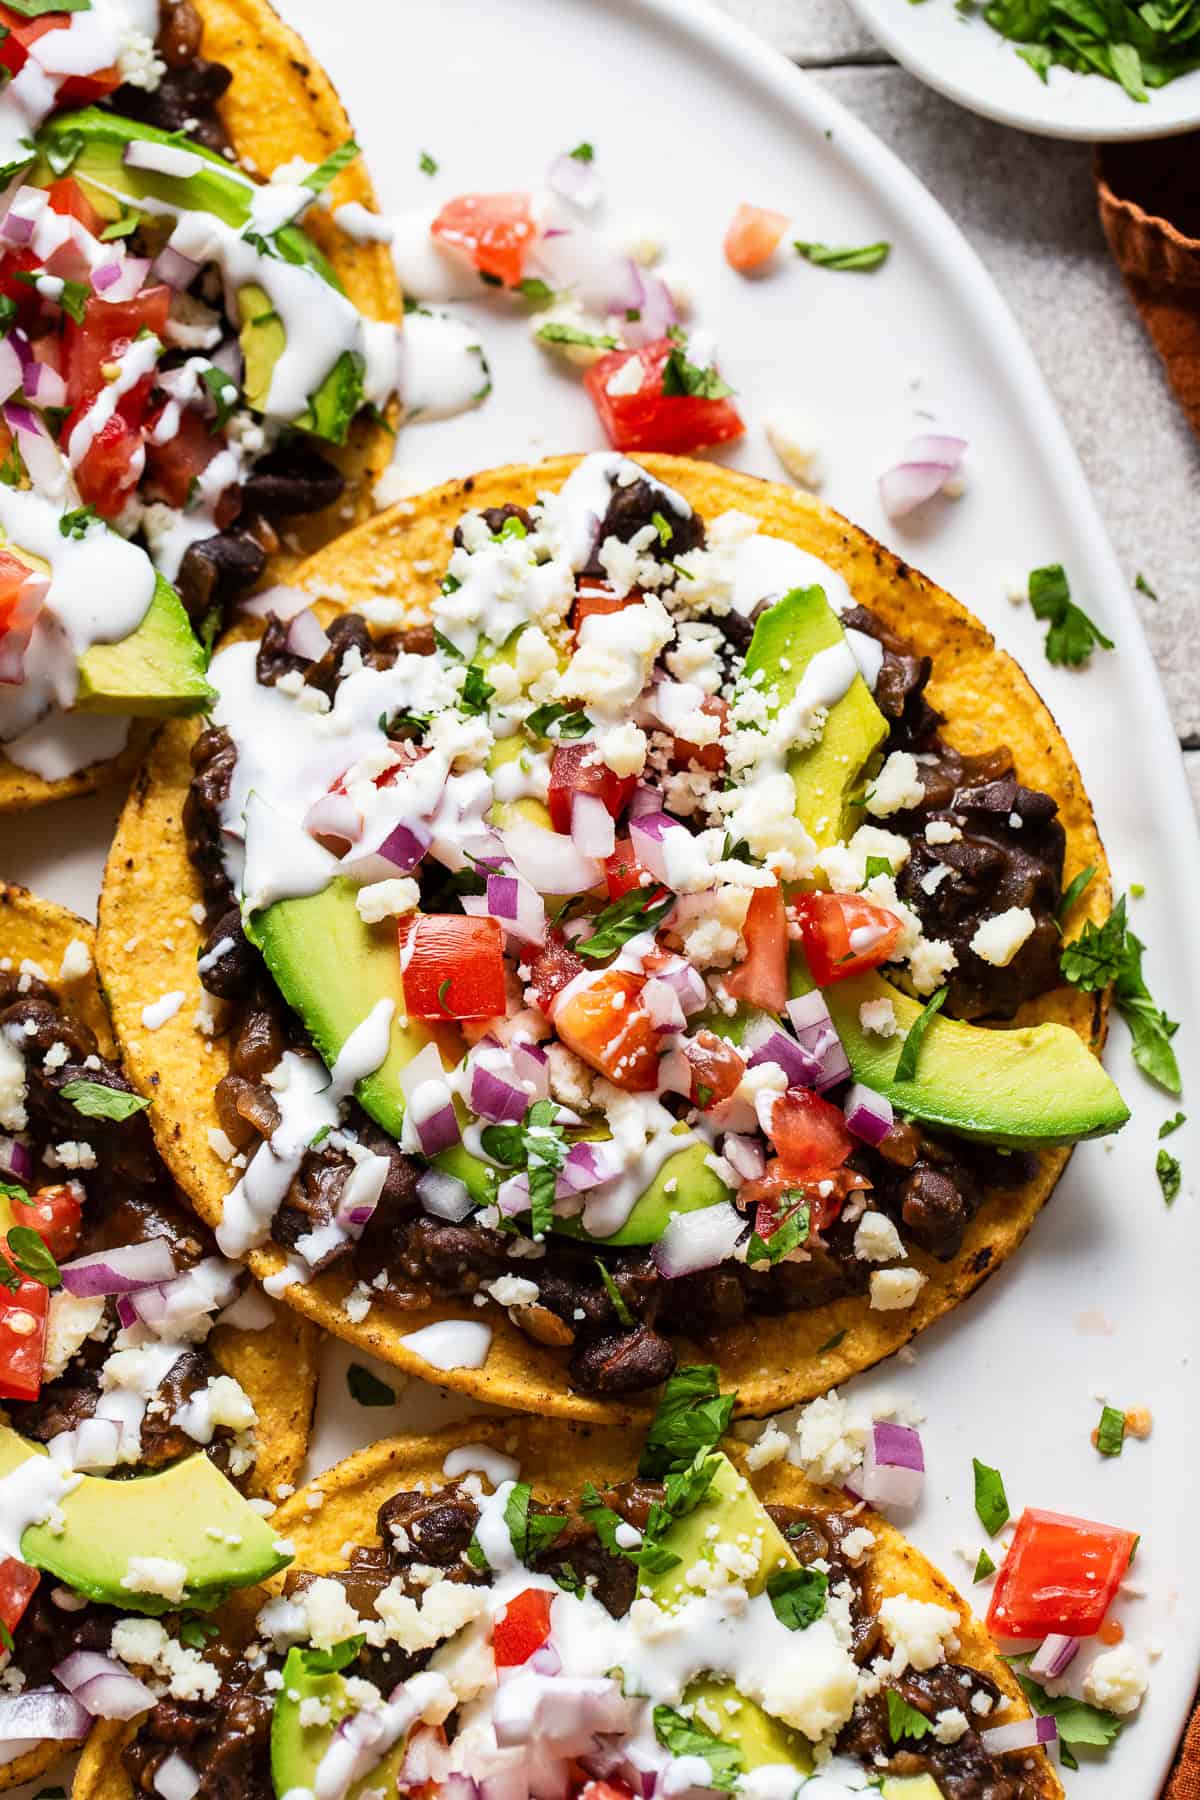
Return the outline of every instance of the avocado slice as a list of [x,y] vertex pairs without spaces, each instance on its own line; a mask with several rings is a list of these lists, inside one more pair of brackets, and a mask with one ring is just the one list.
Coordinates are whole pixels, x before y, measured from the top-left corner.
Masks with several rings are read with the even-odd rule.
[[[926,1030],[914,1080],[897,1081],[894,1074],[905,1035],[924,1008],[871,970],[830,985],[822,991],[857,1081],[887,1096],[900,1114],[969,1138],[1015,1149],[1071,1143],[1117,1130],[1130,1118],[1129,1110],[1107,1072],[1074,1031],[1055,1022],[995,1031],[938,1015]],[[863,1004],[884,999],[892,1002],[899,1031],[885,1039],[862,1029],[859,1013]],[[809,993],[814,985],[801,951],[792,957],[790,986],[793,994]]]
[[[550,813],[545,803],[535,796],[527,795],[513,801],[494,801],[489,816],[489,823],[499,830],[523,820],[547,830],[553,829]],[[504,766],[519,759],[522,754],[531,751],[531,745],[520,735],[497,739],[489,753],[487,765],[488,773],[493,775]],[[502,651],[493,661],[509,662],[513,659]]]
[[[822,735],[814,745],[791,751],[787,763],[796,791],[796,814],[819,849],[827,849],[853,833],[858,807],[853,797],[868,763],[887,737],[888,726],[860,673],[856,675],[845,695],[830,710]],[[843,627],[819,586],[794,590],[760,616],[744,662],[747,679],[762,670],[764,691],[777,690],[780,710],[793,698],[813,656],[845,640]]]
[[[85,1474],[61,1503],[62,1529],[55,1531],[49,1524],[29,1526],[21,1536],[21,1557],[91,1600],[152,1615],[172,1610],[177,1603],[155,1594],[140,1594],[121,1586],[132,1556],[157,1556],[185,1565],[184,1605],[202,1610],[216,1606],[229,1590],[264,1580],[291,1560],[276,1549],[276,1534],[268,1521],[255,1511],[205,1454],[198,1453],[153,1474],[120,1481]],[[0,1479],[45,1450],[0,1423]]]
[[[678,1610],[699,1588],[688,1582],[688,1573],[699,1562],[713,1564],[716,1544],[734,1542],[758,1551],[758,1570],[744,1583],[752,1596],[762,1592],[770,1575],[781,1569],[799,1566],[795,1555],[746,1480],[720,1452],[719,1465],[711,1487],[701,1504],[671,1526],[661,1540],[662,1548],[681,1560],[649,1580],[650,1596],[666,1611]],[[804,1737],[740,1694],[731,1679],[706,1676],[690,1684],[684,1696],[688,1704],[702,1703],[701,1718],[706,1721],[714,1714],[722,1720],[719,1736],[739,1750],[745,1771],[767,1765],[790,1764],[808,1775],[813,1769],[811,1746]]]
[[75,704],[79,711],[158,717],[192,715],[210,706],[217,696],[207,679],[205,652],[196,637],[177,593],[159,573],[149,609],[136,629],[120,642],[93,644],[78,661],[79,680]]
[[400,1134],[405,1107],[398,1075],[435,1036],[423,1021],[405,1019],[399,948],[394,921],[372,926],[361,920],[355,901],[357,886],[340,875],[318,894],[276,902],[246,920],[246,933],[260,950],[285,999],[297,1011],[323,1060],[332,1067],[343,1044],[381,998],[393,997],[396,1005],[388,1056],[379,1068],[356,1084],[355,1095],[368,1114],[394,1138]]
[[927,1774],[903,1777],[888,1776],[883,1779],[881,1790],[882,1800],[943,1800],[942,1791],[932,1777]]
[[[241,324],[239,339],[244,361],[243,389],[248,405],[264,413],[273,373],[287,342],[284,325],[265,290],[257,284],[247,284],[238,289],[238,305]],[[293,422],[300,428],[333,443],[344,443],[352,420],[364,402],[364,363],[360,355],[347,350],[340,356],[309,400],[305,412]]]
[[[296,1790],[312,1793],[317,1766],[331,1742],[338,1720],[355,1709],[347,1694],[345,1678],[338,1672],[317,1673],[311,1669],[312,1654],[294,1646],[288,1653],[282,1673],[284,1678],[273,1707],[270,1748],[272,1782],[278,1799]],[[368,1790],[395,1793],[405,1753],[405,1739],[401,1739],[374,1768],[349,1787],[345,1800],[356,1800]],[[317,1700],[329,1708],[330,1717],[327,1724],[302,1725],[300,1715],[304,1700]]]

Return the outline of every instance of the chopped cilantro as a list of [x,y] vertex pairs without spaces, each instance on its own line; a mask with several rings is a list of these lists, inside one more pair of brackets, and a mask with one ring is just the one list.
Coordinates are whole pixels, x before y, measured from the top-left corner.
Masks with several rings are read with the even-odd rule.
[[201,379],[215,405],[216,415],[210,430],[216,432],[224,427],[241,397],[237,382],[225,371],[215,366],[211,366],[201,371]]
[[86,1117],[120,1122],[147,1108],[150,1102],[141,1096],[84,1079],[77,1079],[65,1084],[60,1091],[63,1098],[67,1099],[79,1113]]
[[330,1134],[332,1127],[328,1124],[324,1124],[317,1130],[309,1141],[308,1148],[318,1148]]
[[867,855],[865,862],[865,880],[864,884],[881,875],[891,877],[895,871],[889,858],[878,855]]
[[1182,1177],[1181,1162],[1164,1148],[1160,1148],[1157,1154],[1155,1167],[1157,1176],[1164,1200],[1167,1205],[1172,1204],[1180,1190]]
[[1060,925],[1090,884],[1096,873],[1096,867],[1093,863],[1077,873],[1064,891],[1055,915],[1056,920]]
[[504,1518],[514,1553],[522,1563],[527,1565],[552,1546],[567,1524],[565,1517],[531,1511],[532,1491],[528,1483],[518,1483],[513,1486],[505,1505]]
[[828,1578],[822,1571],[809,1567],[779,1569],[767,1579],[766,1590],[776,1617],[790,1630],[804,1630],[825,1612]]
[[1046,657],[1051,664],[1076,667],[1086,663],[1095,645],[1112,651],[1114,644],[1084,611],[1071,600],[1068,579],[1061,563],[1032,570],[1029,579],[1029,599],[1035,616],[1049,625],[1045,643]]
[[435,158],[426,151],[422,150],[419,155],[418,164],[419,171],[428,176],[434,176],[438,171],[439,165]]
[[670,895],[652,905],[653,888],[634,888],[595,916],[593,936],[575,943],[574,950],[587,961],[598,961],[614,953],[640,932],[657,929],[674,906],[674,898]]
[[1157,594],[1148,582],[1143,573],[1139,572],[1135,578],[1135,588],[1156,603],[1158,599]]
[[20,450],[18,437],[14,434],[7,453],[0,465],[0,483],[15,488],[20,486],[25,472]]
[[[433,627],[433,634],[437,648],[452,662],[462,662],[466,660],[462,652],[458,650],[457,646],[436,627]],[[446,594],[456,591],[462,584],[452,576],[447,576],[442,584],[441,591]],[[454,582],[452,587],[447,586],[447,582]]]
[[75,324],[83,324],[86,307],[92,291],[89,285],[71,280],[63,280],[61,292],[56,302]]
[[55,177],[65,176],[83,151],[85,139],[82,133],[75,130],[65,130],[47,137],[41,152]]
[[1037,1714],[1053,1716],[1057,1724],[1061,1758],[1072,1767],[1077,1766],[1075,1758],[1068,1755],[1074,1745],[1084,1745],[1105,1748],[1112,1744],[1122,1729],[1125,1721],[1116,1715],[1067,1695],[1051,1696],[1036,1680],[1015,1666],[1013,1671],[1030,1704]]
[[816,265],[840,271],[866,272],[876,270],[885,264],[890,254],[891,244],[885,240],[858,247],[832,246],[821,243],[796,240],[793,247],[805,259]]
[[394,1389],[361,1364],[353,1362],[348,1367],[346,1373],[347,1386],[351,1396],[360,1406],[374,1407],[395,1405],[397,1396]]
[[651,522],[655,527],[661,544],[664,548],[670,543],[674,534],[673,527],[661,512],[655,511],[651,517]]
[[594,146],[589,142],[583,141],[568,153],[571,158],[585,164],[590,164],[594,159]]
[[731,395],[734,391],[717,373],[714,367],[701,367],[689,361],[686,355],[686,340],[677,344],[667,357],[662,369],[661,393],[665,396],[687,396],[715,400]]
[[219,1634],[219,1627],[215,1621],[199,1615],[192,1615],[184,1618],[178,1632],[179,1640],[190,1648],[201,1650]]
[[27,18],[34,19],[42,17],[51,12],[81,12],[90,10],[91,0],[11,0],[10,9]]
[[14,1226],[8,1230],[6,1242],[12,1262],[23,1275],[49,1289],[60,1287],[60,1275],[56,1260],[39,1232],[28,1226]]
[[773,1266],[808,1240],[810,1225],[809,1208],[803,1197],[803,1190],[789,1190],[783,1197],[783,1204],[800,1200],[767,1239],[762,1239],[756,1231],[752,1232],[746,1254],[747,1265],[765,1261]]
[[996,1571],[996,1565],[990,1556],[986,1548],[982,1548],[979,1553],[973,1577],[973,1583],[978,1584]]
[[[8,295],[0,295],[0,336],[6,335],[14,323],[17,315],[16,302]],[[65,416],[68,409],[60,409]]]
[[894,1081],[906,1081],[915,1079],[920,1050],[929,1027],[945,1002],[949,991],[946,986],[935,993],[910,1027],[905,1037],[895,1069]]
[[346,1668],[357,1658],[365,1642],[365,1634],[356,1634],[334,1645],[327,1650],[308,1648],[299,1652],[306,1673],[316,1675],[337,1673]]
[[1011,1516],[1003,1482],[1000,1472],[973,1457],[975,1509],[980,1521],[993,1538]]
[[101,241],[114,241],[131,236],[141,224],[141,215],[136,211],[129,211],[103,228],[100,234]]
[[524,299],[542,303],[552,301],[554,297],[554,291],[543,279],[534,277],[524,277],[518,284],[517,290]]
[[689,1465],[700,1450],[712,1450],[728,1427],[736,1396],[720,1394],[715,1365],[684,1365],[669,1378],[650,1427],[639,1459],[638,1473],[651,1480]]
[[543,1237],[552,1224],[557,1175],[565,1163],[567,1147],[561,1128],[554,1123],[558,1107],[551,1100],[542,1100],[531,1105],[522,1124],[493,1124],[484,1127],[481,1133],[481,1144],[489,1157],[507,1167],[526,1170],[528,1175],[532,1231],[535,1238]]
[[571,1563],[567,1562],[560,1565],[553,1571],[553,1578],[560,1589],[578,1596],[582,1596],[586,1590],[585,1584]]
[[61,536],[65,538],[78,539],[84,538],[91,525],[100,523],[99,516],[90,504],[68,511],[59,519],[58,528]]
[[676,1757],[699,1757],[708,1763],[711,1788],[733,1793],[744,1770],[741,1754],[735,1745],[723,1741],[693,1719],[688,1719],[670,1707],[659,1704],[653,1708],[653,1719],[656,1738]]
[[910,1705],[896,1689],[890,1687],[886,1693],[889,1737],[894,1745],[904,1738],[915,1741],[924,1738],[932,1729],[932,1722],[927,1716]]
[[[557,739],[575,739],[584,735],[591,727],[591,722],[586,713],[571,709],[562,703],[548,702],[534,709],[525,719],[525,725],[534,735],[546,737],[553,735]],[[551,727],[558,727],[552,734]]]
[[618,348],[618,340],[610,335],[590,333],[576,326],[560,321],[549,321],[540,327],[535,335],[539,341],[545,343],[574,345],[597,349],[612,350]]
[[1096,1432],[1096,1447],[1100,1454],[1111,1457],[1122,1454],[1126,1425],[1125,1411],[1104,1405]]
[[452,983],[452,977],[448,976],[438,985],[437,996],[439,1005],[447,1017],[455,1017],[447,1003],[447,999]]
[[1065,980],[1085,991],[1095,991],[1113,983],[1113,1001],[1132,1032],[1134,1059],[1144,1072],[1173,1095],[1181,1092],[1181,1075],[1170,1041],[1179,1026],[1154,1004],[1142,974],[1143,944],[1128,927],[1124,895],[1101,927],[1088,920],[1081,935],[1065,946],[1059,961]]
[[619,1322],[626,1330],[635,1326],[635,1318],[615,1282],[614,1278],[601,1258],[597,1256],[594,1260],[600,1273],[603,1285]]
[[836,1348],[842,1343],[846,1335],[846,1329],[842,1328],[817,1348],[817,1355],[823,1354]]
[[477,665],[473,663],[467,666],[459,699],[459,706],[464,713],[474,716],[486,713],[489,701],[496,691],[495,687],[486,680],[483,670]]
[[476,1535],[474,1533],[470,1540],[465,1553],[466,1559],[473,1568],[482,1572],[490,1571],[490,1565]]
[[[14,1641],[8,1626],[0,1618],[0,1647],[10,1653],[15,1649]],[[37,1800],[42,1800],[40,1795]],[[61,1794],[64,1790],[58,1790]]]
[[1120,85],[1135,104],[1147,103],[1147,88],[1159,88],[1200,65],[1196,42],[1196,13],[1189,0],[1149,0],[1144,5],[1131,0],[1022,0],[991,0],[983,8],[983,17],[997,32],[1014,43],[1017,54],[1045,82],[1052,66],[1059,64],[1079,74],[1098,75]]
[[1158,1133],[1158,1138],[1161,1140],[1171,1135],[1186,1122],[1186,1115],[1181,1111],[1177,1111],[1172,1117],[1161,1124]]

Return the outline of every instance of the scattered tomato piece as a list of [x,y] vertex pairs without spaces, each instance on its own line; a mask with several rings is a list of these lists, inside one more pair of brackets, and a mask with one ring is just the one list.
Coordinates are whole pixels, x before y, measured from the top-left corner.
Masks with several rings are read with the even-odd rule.
[[495,194],[468,194],[451,199],[441,210],[431,227],[434,238],[448,247],[465,253],[482,274],[513,288],[521,281],[524,258],[536,235],[529,194],[520,191]]
[[[685,767],[692,763],[711,772],[718,772],[724,768],[726,758],[724,746],[718,741],[697,745],[677,736],[673,740],[673,759],[676,764]],[[728,715],[728,703],[718,695],[705,697],[699,708],[700,712],[718,720],[721,734],[725,734]]]
[[0,1399],[36,1400],[41,1386],[48,1313],[49,1291],[42,1283],[22,1276],[15,1290],[0,1287]]
[[550,1590],[531,1588],[522,1591],[509,1600],[493,1624],[493,1649],[497,1669],[523,1664],[545,1644],[550,1634],[550,1613],[554,1595]]
[[567,985],[583,972],[586,966],[583,960],[572,951],[560,933],[548,935],[547,941],[531,964],[530,985],[534,991],[538,1005],[548,1016],[556,997]]
[[1137,1540],[1134,1532],[1040,1509],[1026,1508],[996,1580],[987,1616],[988,1629],[1001,1638],[1042,1637],[1050,1633],[1086,1638],[1098,1632],[1124,1576]]
[[577,640],[584,620],[591,615],[609,615],[622,611],[628,606],[641,603],[644,597],[642,590],[633,589],[623,596],[618,596],[602,582],[590,580],[578,589],[572,610],[572,624]]
[[653,1023],[640,998],[646,980],[635,973],[613,967],[598,973],[594,979],[553,1004],[553,1022],[559,1038],[574,1052],[614,1084],[629,1091],[651,1091],[657,1084],[659,1039]]
[[587,794],[600,799],[612,818],[617,819],[636,788],[636,776],[618,776],[601,760],[595,743],[558,744],[553,751],[547,801],[552,824],[557,832],[570,832],[573,802],[576,794]]
[[40,1572],[16,1557],[6,1555],[0,1558],[0,1621],[11,1636],[15,1631],[40,1581]]
[[[599,359],[585,374],[584,382],[611,445],[620,451],[653,450],[683,454],[737,438],[746,427],[729,397],[711,399],[689,394],[663,394],[663,369],[677,345],[667,337],[636,350],[617,350]],[[608,383],[634,359],[642,366],[642,384],[632,392],[610,393]]]
[[31,572],[27,565],[7,550],[0,549],[0,634],[7,630],[17,608],[21,592]]
[[794,1088],[776,1098],[772,1107],[769,1135],[785,1168],[795,1176],[811,1180],[841,1167],[852,1150],[854,1142],[840,1108],[809,1090]]
[[792,902],[792,912],[799,925],[805,956],[815,983],[822,988],[869,968],[877,967],[890,959],[903,928],[902,921],[890,910],[853,894],[815,893],[800,896]]
[[37,1190],[26,1202],[14,1198],[11,1202],[13,1223],[36,1230],[58,1262],[70,1256],[77,1247],[81,1233],[82,1207],[78,1192],[69,1184],[56,1184]]
[[703,1111],[729,1100],[745,1074],[746,1062],[732,1045],[708,1029],[702,1028],[691,1037],[683,1040],[680,1046],[691,1067],[690,1100]]
[[404,917],[399,924],[400,960],[406,1012],[413,1017],[431,1020],[499,1017],[506,1012],[502,927],[497,919],[449,914],[417,914]]
[[789,224],[788,215],[742,202],[735,213],[724,240],[724,254],[731,267],[742,273],[748,273],[760,267],[772,256]]
[[666,887],[659,886],[638,861],[629,838],[617,838],[613,853],[605,862],[607,888],[610,900],[616,900],[635,889],[645,890],[648,896],[646,906],[651,906],[668,894]]
[[747,955],[724,976],[723,984],[729,995],[748,1004],[776,1014],[783,1012],[788,996],[787,963],[788,952],[787,923],[781,887],[777,884],[754,889],[741,932],[747,947]]

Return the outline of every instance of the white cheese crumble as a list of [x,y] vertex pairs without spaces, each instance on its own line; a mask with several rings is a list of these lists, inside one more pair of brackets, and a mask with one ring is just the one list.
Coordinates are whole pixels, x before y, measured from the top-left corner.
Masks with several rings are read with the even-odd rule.
[[770,413],[765,420],[765,431],[769,444],[788,475],[797,482],[811,489],[820,487],[825,477],[825,469],[822,457],[811,441],[811,435],[801,415],[796,411],[788,409]]
[[371,883],[359,889],[355,898],[356,908],[361,919],[368,924],[378,923],[389,917],[403,915],[416,910],[420,902],[420,891],[417,883],[409,877],[395,877]]
[[895,751],[888,756],[866,798],[866,810],[875,817],[888,817],[897,812],[918,806],[924,798],[924,787],[920,779],[918,765],[914,756],[909,752]]
[[913,1269],[889,1269],[872,1272],[870,1279],[870,1309],[885,1311],[907,1309],[913,1305],[927,1280],[925,1275]]
[[154,1556],[135,1556],[128,1559],[127,1570],[120,1583],[122,1588],[133,1593],[155,1594],[175,1603],[182,1602],[187,1578],[186,1564],[173,1559]]
[[885,1262],[895,1258],[905,1257],[907,1253],[894,1222],[885,1214],[878,1211],[867,1211],[858,1224],[854,1239],[854,1252],[857,1259],[875,1262]]
[[1011,907],[1004,912],[984,919],[977,928],[971,940],[971,949],[983,960],[995,967],[1007,967],[1034,931],[1036,922],[1032,911],[1026,907]]
[[885,1039],[895,1036],[898,1028],[893,1001],[887,997],[873,1001],[863,1002],[859,1008],[859,1022],[864,1031]]
[[1124,1643],[1101,1653],[1087,1670],[1083,1682],[1084,1699],[1094,1705],[1122,1716],[1136,1712],[1149,1685],[1149,1673],[1141,1653],[1132,1644]]

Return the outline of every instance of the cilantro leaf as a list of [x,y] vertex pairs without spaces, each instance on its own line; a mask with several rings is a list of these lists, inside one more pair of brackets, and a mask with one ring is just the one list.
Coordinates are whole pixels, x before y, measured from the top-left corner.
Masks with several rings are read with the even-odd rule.
[[84,149],[84,136],[80,131],[67,129],[48,136],[41,149],[41,153],[54,175],[60,177],[67,174]]
[[589,142],[583,141],[568,153],[571,158],[585,164],[590,164],[594,159],[594,146]]
[[654,888],[634,888],[595,916],[593,935],[574,944],[575,952],[588,961],[598,961],[616,952],[628,941],[642,932],[656,930],[674,906],[674,896],[669,896],[651,905]]
[[460,708],[466,715],[475,716],[486,713],[489,701],[496,691],[495,687],[486,680],[483,670],[476,664],[472,663],[467,667],[459,699]]
[[225,371],[215,366],[211,366],[201,371],[201,379],[215,405],[216,417],[210,429],[214,432],[224,427],[240,399],[240,390],[236,381]]
[[1157,1154],[1155,1167],[1156,1173],[1165,1203],[1170,1206],[1180,1191],[1182,1177],[1181,1162],[1161,1147]]
[[13,1264],[23,1275],[49,1289],[59,1288],[61,1280],[56,1260],[39,1232],[28,1226],[14,1226],[8,1231],[6,1242]]
[[303,178],[301,185],[316,194],[322,193],[334,180],[345,169],[360,155],[358,144],[351,138],[344,143],[319,165]]
[[523,298],[535,302],[545,303],[554,300],[554,290],[543,279],[535,277],[525,277],[518,283],[517,290]]
[[932,1723],[928,1717],[910,1705],[896,1689],[889,1688],[886,1693],[889,1737],[894,1745],[904,1737],[917,1742],[932,1730]]
[[664,548],[669,545],[674,534],[674,528],[661,512],[655,511],[651,516],[651,522],[657,531],[660,543]]
[[1134,1059],[1145,1073],[1173,1094],[1181,1093],[1181,1076],[1170,1041],[1179,1027],[1153,1002],[1142,973],[1143,942],[1128,928],[1124,895],[1101,927],[1088,920],[1081,935],[1065,946],[1059,962],[1065,980],[1089,993],[1113,983],[1113,1001],[1132,1034]]
[[1100,1454],[1107,1456],[1119,1456],[1122,1452],[1125,1435],[1126,1419],[1124,1411],[1105,1405],[1102,1410],[1096,1433],[1096,1447]]
[[552,1546],[567,1524],[565,1517],[531,1511],[532,1490],[528,1483],[516,1483],[511,1490],[505,1504],[504,1517],[514,1553],[522,1563],[527,1565]]
[[626,1329],[632,1329],[636,1322],[634,1316],[616,1284],[614,1278],[601,1258],[597,1256],[594,1260],[601,1276],[601,1280],[619,1323]]
[[1116,1715],[1066,1695],[1052,1696],[1033,1678],[1015,1666],[1013,1671],[1032,1708],[1039,1714],[1053,1716],[1057,1724],[1060,1746],[1086,1745],[1105,1748],[1112,1744],[1123,1728],[1125,1721]]
[[1098,926],[1091,920],[1086,921],[1080,936],[1064,946],[1060,959],[1060,968],[1065,980],[1087,992],[1104,988],[1115,979],[1124,958],[1127,933],[1126,901],[1123,895],[1103,924]]
[[307,1673],[317,1675],[336,1673],[346,1668],[357,1658],[365,1642],[365,1634],[357,1634],[334,1645],[328,1650],[308,1648],[301,1651],[301,1660]]
[[360,1405],[366,1407],[390,1406],[396,1403],[397,1396],[394,1389],[361,1364],[352,1361],[346,1372],[347,1387],[352,1398]]
[[65,279],[56,303],[65,311],[75,324],[83,324],[87,303],[92,291],[87,284]]
[[868,855],[865,860],[865,883],[880,875],[891,877],[895,873],[893,865],[889,858],[878,855]]
[[647,1478],[657,1478],[691,1464],[699,1451],[712,1449],[727,1429],[736,1398],[734,1394],[721,1395],[715,1365],[687,1365],[677,1369],[668,1380],[639,1457],[638,1473]]
[[177,1634],[180,1641],[190,1648],[201,1650],[219,1634],[219,1627],[215,1621],[199,1615],[184,1617]]
[[809,1567],[778,1570],[767,1579],[766,1590],[776,1617],[790,1630],[803,1630],[824,1614],[829,1579],[822,1571]]
[[[575,739],[584,735],[591,727],[591,722],[586,713],[571,709],[563,703],[548,702],[534,709],[525,719],[525,725],[534,735],[562,739]],[[552,732],[551,728],[556,726],[557,730]]]
[[1096,873],[1096,865],[1092,864],[1077,873],[1064,891],[1055,915],[1056,921],[1060,923],[1070,912],[1090,884]]
[[99,516],[90,504],[69,511],[61,516],[58,522],[58,527],[61,537],[80,540],[85,537],[91,525],[100,523]]
[[482,1572],[490,1571],[490,1565],[476,1535],[473,1533],[466,1550],[465,1555],[468,1562],[472,1567]]
[[980,1521],[993,1538],[1011,1516],[1003,1482],[1000,1472],[973,1457],[975,1509]]
[[661,391],[664,396],[687,396],[715,400],[731,395],[735,392],[717,373],[714,367],[700,367],[689,361],[686,355],[686,345],[677,343],[666,359],[662,370]]
[[817,1354],[822,1354],[838,1347],[846,1337],[846,1329],[842,1328],[817,1348]]
[[431,154],[424,150],[419,154],[418,167],[421,172],[428,176],[434,176],[438,171],[439,164]]
[[84,1079],[77,1079],[64,1084],[60,1094],[84,1117],[116,1121],[123,1121],[148,1107],[150,1102],[141,1096]]
[[141,215],[136,211],[129,211],[103,228],[99,235],[102,242],[115,241],[131,236],[141,224]]
[[980,1550],[972,1579],[974,1584],[978,1584],[996,1571],[996,1565],[985,1548]]
[[1171,1135],[1186,1122],[1186,1115],[1181,1111],[1177,1111],[1172,1117],[1161,1124],[1158,1133],[1159,1141]]
[[1029,599],[1035,616],[1049,625],[1045,645],[1047,658],[1052,664],[1076,667],[1087,661],[1095,645],[1111,651],[1114,645],[1084,611],[1071,600],[1068,579],[1061,563],[1032,570],[1029,579]]
[[920,1050],[929,1027],[945,1002],[949,991],[948,987],[943,987],[934,994],[910,1027],[905,1037],[896,1066],[894,1080],[906,1081],[915,1079]]
[[618,340],[610,335],[590,333],[576,326],[560,321],[548,321],[540,327],[535,335],[539,342],[551,344],[566,344],[606,350],[618,349]]
[[1135,579],[1135,588],[1154,602],[1158,601],[1158,597],[1142,572],[1138,572]]
[[793,245],[797,253],[813,264],[840,271],[868,272],[882,267],[888,259],[892,246],[886,240],[858,247],[832,246],[821,243],[796,240]]
[[696,1756],[706,1761],[710,1770],[710,1786],[721,1791],[733,1792],[745,1768],[737,1746],[724,1742],[693,1719],[688,1719],[670,1707],[659,1704],[653,1708],[653,1720],[656,1737],[675,1757]]
[[25,474],[25,469],[19,446],[18,436],[14,435],[8,452],[0,465],[0,483],[13,488],[19,487]]
[[[434,626],[433,631],[436,647],[452,662],[460,663],[466,660],[463,654],[452,641],[441,632],[438,628]],[[455,591],[462,585],[455,577],[447,576],[442,584],[442,593],[450,593]],[[453,582],[453,587],[448,587],[446,582]]]
[[[765,1241],[756,1231],[752,1232],[746,1254],[746,1262],[750,1265],[764,1261],[773,1265],[808,1240],[810,1225],[810,1211],[801,1191],[800,1201]],[[790,1190],[782,1197],[785,1203],[796,1198],[796,1190]]]

